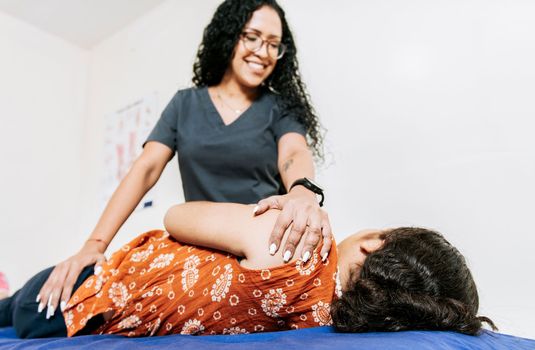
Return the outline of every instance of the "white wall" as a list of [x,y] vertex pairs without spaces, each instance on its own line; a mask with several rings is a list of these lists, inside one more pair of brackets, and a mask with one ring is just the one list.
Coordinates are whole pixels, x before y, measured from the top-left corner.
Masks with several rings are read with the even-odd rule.
[[341,238],[358,227],[421,225],[440,230],[466,255],[480,290],[481,312],[493,318],[504,332],[535,338],[535,283],[533,277],[535,239],[531,221],[535,207],[535,139],[532,135],[535,128],[535,83],[535,39],[535,3],[526,1],[358,1],[283,1],[300,49],[301,66],[315,104],[328,131],[327,139],[334,161],[320,173],[321,182],[327,189],[327,205],[337,236]]
[[[531,271],[535,263],[531,249],[535,242],[528,219],[533,211],[535,166],[534,113],[535,42],[531,36],[535,31],[535,4],[522,0],[498,1],[475,0],[455,1],[355,1],[281,0],[298,43],[301,68],[316,107],[327,130],[328,163],[320,170],[319,180],[327,189],[327,209],[339,240],[357,229],[370,226],[421,225],[440,230],[466,255],[480,290],[482,313],[494,319],[503,332],[534,338],[535,288]],[[159,93],[161,110],[177,88],[189,86],[192,63],[202,32],[219,1],[169,1],[91,50],[87,116],[81,160],[82,169],[78,239],[81,243],[94,225],[99,214],[98,195],[102,169],[102,149],[105,115],[153,91]],[[175,158],[157,186],[162,197],[156,207],[134,214],[121,231],[112,249],[142,231],[161,226],[161,219],[168,205],[183,199]],[[64,225],[71,220],[71,215],[60,213],[54,225]],[[14,194],[27,191],[31,183],[25,180]],[[23,208],[11,209],[19,220],[24,217]],[[36,159],[30,170],[41,169]],[[11,224],[22,234],[22,225]],[[56,237],[67,236],[59,229]],[[18,258],[20,264],[34,264]],[[20,153],[11,161],[20,162]],[[57,180],[46,178],[46,185]],[[62,57],[69,55],[59,50]]]
[[80,164],[82,127],[86,106],[88,53],[7,15],[0,13],[0,189],[0,270],[6,273],[13,287],[18,287],[39,268],[54,264],[73,253],[73,245],[79,244]]
[[[101,199],[96,195],[100,190],[103,171],[103,143],[106,115],[123,107],[149,94],[156,92],[160,111],[164,108],[178,89],[191,86],[192,67],[198,46],[202,38],[202,33],[219,1],[205,1],[193,3],[189,1],[167,1],[131,25],[106,40],[94,48],[91,53],[91,70],[89,88],[89,103],[88,118],[85,124],[85,146],[83,156],[83,183],[81,221],[83,235],[89,235],[100,214]],[[119,238],[113,241],[108,251],[112,251],[143,231],[163,227],[163,217],[169,206],[184,201],[176,156],[169,164],[154,190],[157,194],[154,207],[135,212],[118,233]]]

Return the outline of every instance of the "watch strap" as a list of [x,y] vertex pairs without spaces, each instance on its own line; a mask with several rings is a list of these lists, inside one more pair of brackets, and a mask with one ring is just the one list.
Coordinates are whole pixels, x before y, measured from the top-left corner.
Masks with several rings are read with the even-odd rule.
[[324,196],[323,189],[318,185],[311,180],[305,177],[301,178],[294,181],[290,188],[290,190],[294,187],[300,185],[304,187],[313,192],[321,197],[319,202],[319,206],[322,207],[324,202]]

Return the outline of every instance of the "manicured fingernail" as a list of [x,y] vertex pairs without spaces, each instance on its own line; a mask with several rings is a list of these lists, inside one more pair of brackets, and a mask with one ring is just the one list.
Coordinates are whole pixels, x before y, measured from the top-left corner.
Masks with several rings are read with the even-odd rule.
[[288,262],[291,256],[291,253],[288,249],[285,253],[283,258],[284,262]]
[[322,256],[322,262],[325,262],[328,256],[328,253],[323,253]]
[[66,307],[66,303],[65,301],[61,301],[60,306],[60,308],[62,312],[64,311]]
[[253,210],[253,214],[257,214],[255,213],[259,210],[259,206],[257,205],[256,205]]
[[40,302],[41,297],[39,293],[36,298],[36,302]]
[[309,251],[306,251],[303,256],[302,259],[305,264],[308,260],[309,260],[310,256],[311,255]]
[[38,313],[41,313],[43,310],[45,306],[43,303],[39,303],[38,308]]
[[52,306],[49,306],[47,310],[46,320],[47,319],[48,319],[53,316],[54,316],[55,310],[56,309]]
[[272,243],[270,246],[269,251],[270,255],[274,255],[276,251],[277,247],[275,243]]
[[102,271],[102,267],[99,265],[95,267],[94,270],[94,275],[99,275]]

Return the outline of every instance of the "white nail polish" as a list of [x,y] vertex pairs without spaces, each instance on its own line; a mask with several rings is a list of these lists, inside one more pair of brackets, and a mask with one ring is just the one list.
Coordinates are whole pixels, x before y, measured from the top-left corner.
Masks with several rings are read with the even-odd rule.
[[49,308],[51,307],[47,308],[46,317],[47,321],[49,319],[51,315],[50,316],[50,312],[51,308]]
[[62,312],[64,311],[66,307],[66,303],[65,301],[61,301],[60,306],[60,308]]
[[255,213],[259,210],[259,206],[257,205],[256,205],[253,210],[253,214],[257,214]]
[[322,258],[322,262],[325,262],[328,256],[328,253],[323,253]]
[[311,255],[309,251],[306,251],[303,256],[302,259],[305,264],[308,260],[309,260],[310,256]]
[[39,303],[38,308],[38,313],[41,313],[43,310],[45,306],[43,303]]
[[40,294],[38,294],[36,298],[36,303],[40,302],[41,296],[40,298]]
[[99,275],[102,271],[102,267],[99,265],[98,267],[97,265],[94,269],[94,275]]
[[291,256],[291,252],[290,251],[286,251],[283,258],[284,262],[288,262]]
[[273,243],[270,245],[269,252],[272,256],[273,255],[275,254],[277,247],[275,243]]

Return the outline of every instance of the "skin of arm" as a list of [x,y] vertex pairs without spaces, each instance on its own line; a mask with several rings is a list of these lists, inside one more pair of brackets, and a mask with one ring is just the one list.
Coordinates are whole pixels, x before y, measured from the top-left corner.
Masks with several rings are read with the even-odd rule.
[[[148,142],[142,153],[135,162],[112,196],[90,236],[78,253],[57,265],[41,289],[36,299],[40,303],[37,311],[41,312],[47,305],[47,318],[52,317],[59,304],[63,307],[70,298],[75,281],[84,267],[94,263],[99,264],[105,260],[104,253],[108,245],[114,237],[119,229],[151,187],[156,183],[166,165],[175,153],[168,147],[158,142]],[[97,266],[94,270],[97,274]]]
[[[301,251],[301,255],[306,262],[323,235],[325,243],[320,254],[325,258],[331,246],[331,229],[327,213],[320,209],[315,193],[302,186],[296,186],[290,190],[287,195],[269,197],[259,202],[255,214],[259,215],[269,208],[276,208],[282,211],[272,231],[270,242],[270,252],[274,253],[282,246],[281,241],[287,228],[292,225],[291,232],[284,246],[284,257],[288,260],[294,255],[306,231],[305,242]],[[295,180],[304,177],[314,179],[314,165],[312,155],[307,145],[305,137],[297,133],[287,133],[279,139],[278,150],[278,166],[284,186],[289,189]]]
[[146,193],[152,188],[159,178],[167,163],[172,159],[174,152],[166,146],[160,143],[152,141],[146,144],[142,154],[135,162],[130,170],[113,194],[90,237],[90,239],[96,239],[104,241],[108,245],[114,237],[119,229],[130,215]]
[[[280,138],[278,145],[278,167],[284,185],[286,189],[290,188],[294,181],[300,178],[305,177],[312,179],[314,178],[314,167],[312,155],[307,145],[305,137],[297,133],[287,133]],[[315,199],[315,195],[309,191],[308,192],[311,198]],[[293,189],[297,190],[298,186]]]
[[273,226],[280,212],[279,210],[270,210],[260,216],[253,216],[252,207],[247,205],[228,203],[200,202],[188,202],[171,207],[164,218],[164,224],[168,233],[177,240],[183,243],[205,247],[228,252],[239,257],[244,257],[239,263],[250,268],[261,268],[279,265],[284,262],[281,253],[273,256],[266,251],[265,245],[268,241]]

